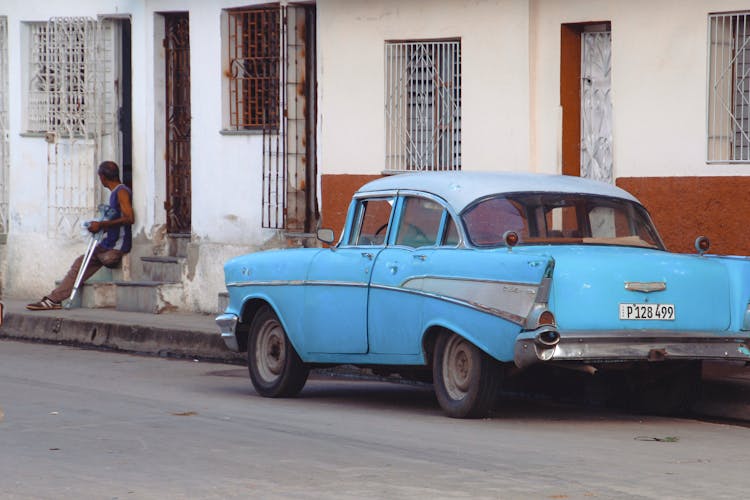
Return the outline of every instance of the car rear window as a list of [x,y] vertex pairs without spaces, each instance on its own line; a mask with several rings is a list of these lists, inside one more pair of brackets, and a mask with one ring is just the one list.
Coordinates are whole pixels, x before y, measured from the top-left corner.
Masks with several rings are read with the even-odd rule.
[[482,199],[465,210],[461,217],[472,245],[483,247],[504,246],[503,235],[507,230],[518,233],[520,245],[549,244],[582,244],[634,246],[664,249],[663,244],[646,210],[638,204],[628,200],[591,195],[560,193],[525,193],[509,195],[499,195]]

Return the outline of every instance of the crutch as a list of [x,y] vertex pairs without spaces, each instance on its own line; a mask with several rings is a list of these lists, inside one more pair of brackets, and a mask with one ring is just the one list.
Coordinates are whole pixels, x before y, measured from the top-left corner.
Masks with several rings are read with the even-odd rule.
[[[79,288],[86,269],[90,262],[95,249],[101,240],[102,234],[101,230],[95,234],[91,234],[90,238],[75,280],[71,294],[65,306],[66,309],[71,308],[75,297]],[[98,222],[111,219],[115,212],[109,205],[102,204],[98,206],[99,218],[95,220]],[[86,222],[83,227],[87,227],[91,222]]]

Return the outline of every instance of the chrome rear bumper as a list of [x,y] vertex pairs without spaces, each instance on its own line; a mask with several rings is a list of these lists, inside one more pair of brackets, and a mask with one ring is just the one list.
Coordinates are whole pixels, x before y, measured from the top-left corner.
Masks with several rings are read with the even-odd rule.
[[750,334],[728,334],[724,332],[671,332],[655,330],[621,330],[617,331],[560,331],[560,341],[551,347],[537,341],[538,331],[522,332],[516,339],[514,358],[515,364],[521,368],[540,362],[567,361],[593,363],[598,362],[631,361],[692,360],[750,361]]
[[219,329],[222,338],[229,349],[235,352],[239,352],[239,347],[235,332],[238,321],[238,317],[233,314],[223,314],[218,316],[217,316],[215,320]]

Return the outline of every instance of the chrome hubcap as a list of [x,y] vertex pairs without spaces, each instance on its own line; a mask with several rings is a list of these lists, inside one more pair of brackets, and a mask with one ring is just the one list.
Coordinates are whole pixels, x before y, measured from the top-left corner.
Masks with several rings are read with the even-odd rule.
[[284,368],[286,359],[286,339],[283,329],[277,320],[268,320],[262,327],[258,335],[255,357],[256,365],[260,376],[267,382],[274,382],[281,374]]
[[461,400],[467,395],[471,386],[472,358],[471,347],[465,340],[458,336],[453,335],[448,342],[445,349],[442,366],[442,373],[445,386],[449,396],[454,400]]

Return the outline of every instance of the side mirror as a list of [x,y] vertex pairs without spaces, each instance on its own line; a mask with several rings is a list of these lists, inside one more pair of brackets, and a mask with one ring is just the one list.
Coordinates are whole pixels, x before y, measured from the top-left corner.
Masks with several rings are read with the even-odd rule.
[[318,229],[316,233],[317,239],[327,244],[332,244],[335,240],[335,235],[333,229]]

